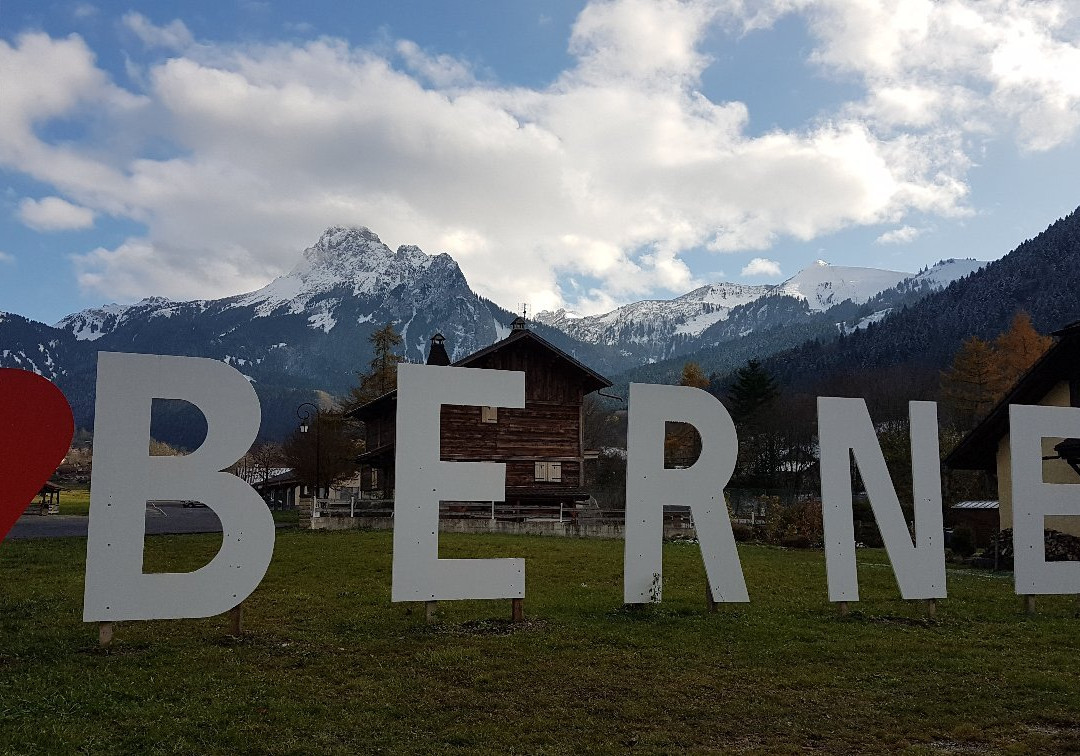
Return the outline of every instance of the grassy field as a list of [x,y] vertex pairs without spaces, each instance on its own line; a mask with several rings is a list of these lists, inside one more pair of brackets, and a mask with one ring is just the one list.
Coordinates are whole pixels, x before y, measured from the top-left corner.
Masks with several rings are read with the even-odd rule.
[[[421,605],[390,604],[390,533],[280,531],[274,561],[264,582],[245,605],[246,634],[230,638],[226,618],[120,624],[111,650],[98,650],[95,627],[80,622],[84,539],[5,542],[0,551],[0,753],[235,753],[502,752],[534,753],[715,751],[760,752],[1060,753],[1080,749],[1080,623],[1074,598],[1040,598],[1036,617],[1023,616],[1009,578],[954,571],[936,621],[925,620],[923,604],[901,602],[882,552],[859,552],[863,600],[843,619],[826,600],[823,556],[817,552],[740,546],[752,603],[704,613],[702,568],[696,545],[666,545],[664,603],[633,612],[621,608],[621,541],[442,535],[443,557],[524,556],[527,560],[526,624],[508,624],[509,601],[441,603],[439,624],[425,625]],[[211,536],[149,537],[146,570],[194,568],[208,559],[221,541]]]
[[80,489],[66,489],[60,493],[60,515],[77,515],[86,516],[89,512],[89,508],[90,492],[88,488]]
[[[61,493],[60,510],[60,515],[88,516],[89,512],[90,493],[88,489],[66,489]],[[296,509],[290,510],[272,510],[271,514],[276,522],[281,523],[294,524],[298,523],[298,513]]]

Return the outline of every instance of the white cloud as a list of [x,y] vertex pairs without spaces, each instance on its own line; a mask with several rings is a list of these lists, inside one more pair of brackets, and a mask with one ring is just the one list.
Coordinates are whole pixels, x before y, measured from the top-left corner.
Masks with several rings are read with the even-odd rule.
[[130,11],[122,16],[121,23],[149,48],[163,48],[168,50],[181,51],[191,46],[194,41],[192,34],[184,23],[177,18],[164,26],[157,26],[141,13]]
[[861,78],[868,94],[850,110],[884,129],[926,128],[955,129],[971,133],[1012,131],[1025,149],[1047,150],[1076,138],[1080,123],[1080,6],[1072,0],[1021,2],[1013,0],[950,0],[944,3],[927,0],[771,0],[749,12],[740,2],[728,2],[728,12],[746,25],[767,25],[786,12],[803,12],[818,43],[810,57],[825,69]]
[[38,200],[27,198],[22,199],[17,207],[20,221],[31,228],[41,231],[52,231],[86,229],[94,225],[94,212],[90,209],[73,204],[61,198],[51,196]]
[[899,228],[888,231],[880,235],[874,242],[878,244],[903,244],[908,243],[914,240],[922,234],[924,230],[908,225],[906,225]]
[[[12,46],[0,39],[0,164],[50,186],[85,209],[145,223],[146,234],[79,257],[80,281],[101,296],[218,296],[256,287],[295,264],[297,254],[331,223],[370,225],[390,244],[416,243],[429,252],[450,251],[478,291],[508,306],[528,300],[537,311],[567,305],[585,313],[640,296],[684,292],[698,283],[681,257],[695,247],[727,252],[768,249],[780,238],[808,240],[855,225],[902,224],[910,214],[952,216],[964,213],[973,135],[1009,133],[1030,149],[1047,149],[1075,136],[1077,114],[1076,11],[1061,1],[1032,6],[1007,2],[889,3],[864,0],[691,2],[620,0],[589,4],[576,21],[569,44],[576,63],[546,89],[508,87],[474,79],[468,63],[400,41],[385,54],[325,38],[303,44],[194,44],[182,21],[159,28],[136,12],[123,21],[145,44],[181,53],[147,66],[144,94],[137,96],[110,83],[82,39],[24,35]],[[797,129],[750,136],[746,104],[709,100],[699,89],[710,58],[703,48],[712,24],[762,28],[795,11],[806,15],[815,44],[809,54],[819,67],[863,84],[864,95]],[[113,129],[111,141],[67,145],[41,136],[41,124],[89,112]],[[140,145],[173,145],[170,158]],[[1044,66],[1028,55],[1049,56]]]
[[709,58],[698,50],[698,46],[716,12],[715,4],[698,0],[620,0],[616,2],[593,2],[584,7],[573,27],[569,50],[580,58],[580,65],[575,74],[587,80],[608,84],[611,80],[631,79],[656,82],[672,79],[681,80],[696,78],[709,62]]
[[751,260],[741,271],[741,276],[752,276],[756,275],[777,276],[781,276],[781,268],[779,262],[769,259],[757,257]]
[[15,264],[15,258],[11,254],[1,251],[0,252],[0,264]]
[[408,40],[399,40],[396,45],[396,51],[404,61],[407,68],[415,74],[437,87],[453,87],[467,84],[474,79],[469,67],[452,56],[444,54],[438,55],[430,55],[422,50],[416,43]]

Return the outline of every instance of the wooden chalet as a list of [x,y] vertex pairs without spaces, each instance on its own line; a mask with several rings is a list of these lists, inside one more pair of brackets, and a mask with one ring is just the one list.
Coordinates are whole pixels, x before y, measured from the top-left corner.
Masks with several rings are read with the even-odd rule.
[[[456,367],[521,371],[525,373],[526,400],[524,409],[444,405],[441,411],[441,458],[445,461],[477,461],[500,462],[506,465],[506,506],[519,507],[572,505],[589,497],[584,485],[583,399],[587,394],[612,386],[610,381],[529,330],[523,318],[517,318],[508,337],[452,364]],[[360,457],[361,500],[392,500],[395,486],[395,425],[398,396],[396,390],[347,412],[346,416],[364,422],[366,450]],[[433,335],[427,364],[450,365],[442,334]]]
[[[1080,407],[1080,320],[1054,333],[1055,343],[1018,381],[989,413],[956,447],[943,461],[950,469],[984,470],[996,478],[999,500],[998,515],[1001,529],[1011,528],[1013,516],[1009,422],[1009,404]],[[1042,478],[1048,483],[1080,483],[1080,441],[1043,438],[1044,473]],[[1046,528],[1080,536],[1080,518],[1069,516],[1051,516],[1046,518]]]

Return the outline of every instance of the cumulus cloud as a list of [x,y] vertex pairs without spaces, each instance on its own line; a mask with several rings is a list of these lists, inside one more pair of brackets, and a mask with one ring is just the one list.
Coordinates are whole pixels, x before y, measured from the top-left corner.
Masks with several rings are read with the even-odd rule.
[[473,76],[469,67],[452,56],[444,54],[431,55],[422,50],[416,43],[409,40],[399,40],[395,48],[409,70],[436,87],[451,87],[464,85],[472,81]]
[[178,19],[174,20],[163,26],[157,26],[141,13],[130,11],[123,16],[121,20],[122,25],[134,34],[147,48],[163,48],[168,50],[181,51],[193,44],[194,38],[185,24]]
[[1046,151],[1075,138],[1080,126],[1080,16],[1076,3],[1069,0],[1037,2],[954,0],[948,2],[867,0],[766,0],[756,3],[728,0],[724,4],[728,18],[735,18],[747,29],[768,26],[787,13],[801,12],[817,42],[810,59],[827,70],[861,78],[867,93],[864,99],[850,104],[849,112],[885,130],[917,128],[957,129],[969,133],[1012,132],[1025,149]]
[[908,225],[906,225],[899,228],[891,230],[880,235],[874,242],[878,244],[903,244],[911,242],[920,236],[924,230]]
[[[467,62],[400,40],[390,50],[358,48],[327,37],[304,43],[196,45],[181,20],[159,27],[134,11],[123,22],[148,47],[173,51],[147,66],[144,92],[127,92],[109,80],[82,39],[30,34],[0,45],[0,164],[47,184],[85,210],[140,222],[146,233],[77,257],[81,284],[104,297],[215,297],[257,287],[291,267],[327,224],[370,225],[392,246],[405,242],[452,253],[478,291],[506,305],[528,300],[536,310],[567,306],[588,313],[640,296],[681,293],[698,284],[682,257],[688,249],[710,249],[718,253],[766,250],[782,238],[808,240],[849,227],[902,223],[909,215],[952,216],[965,213],[974,136],[1005,131],[1027,149],[1049,149],[1077,136],[1080,95],[1076,9],[1062,0],[1032,5],[1011,2],[887,3],[882,0],[687,0],[618,0],[590,3],[576,19],[568,45],[575,62],[548,87],[530,89],[477,80]],[[712,62],[703,45],[715,26],[764,29],[789,12],[804,15],[814,42],[807,59],[824,71],[863,83],[864,95],[799,128],[750,136],[748,107],[742,102],[712,100],[701,93],[701,76]],[[45,137],[44,123],[88,112],[111,128],[111,139],[81,145]]]
[[752,276],[756,275],[777,276],[781,276],[781,268],[779,262],[769,259],[757,257],[751,260],[741,271],[741,276]]
[[50,196],[39,200],[25,198],[18,204],[18,212],[21,222],[31,228],[41,231],[52,231],[86,229],[94,225],[94,212],[90,209],[73,204],[59,197]]

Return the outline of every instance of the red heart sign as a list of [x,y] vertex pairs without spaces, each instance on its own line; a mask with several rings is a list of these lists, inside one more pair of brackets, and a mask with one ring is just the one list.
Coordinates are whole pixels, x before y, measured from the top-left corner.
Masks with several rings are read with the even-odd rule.
[[61,391],[48,380],[34,373],[20,369],[0,368],[0,540],[4,539],[14,524],[63,460],[69,448],[74,432],[74,422],[71,408]]

